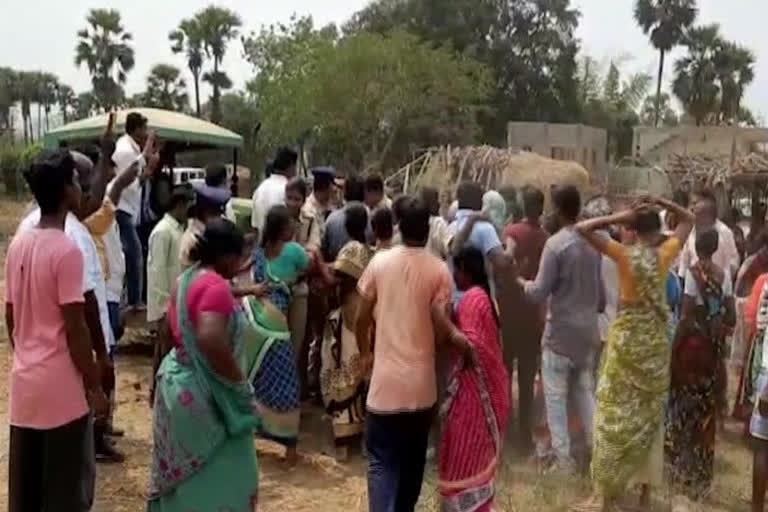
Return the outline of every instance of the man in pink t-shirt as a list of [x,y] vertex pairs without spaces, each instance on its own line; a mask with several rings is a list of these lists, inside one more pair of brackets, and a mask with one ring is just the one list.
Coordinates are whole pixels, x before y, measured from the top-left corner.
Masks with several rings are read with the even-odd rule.
[[359,308],[356,332],[363,360],[370,358],[369,335],[371,325],[375,319],[375,341],[372,376],[367,401],[367,416],[366,443],[369,456],[368,491],[370,512],[413,512],[420,493],[426,456],[427,442],[437,397],[435,366],[435,346],[436,334],[432,317],[432,306],[446,308],[450,301],[453,288],[452,277],[445,263],[425,249],[429,231],[429,210],[421,200],[409,198],[403,202],[400,231],[404,245],[377,253],[361,277],[358,287],[363,299]]
[[32,228],[19,233],[11,242],[6,259],[6,320],[13,352],[10,386],[9,512],[48,510],[86,511],[90,509],[94,476],[91,467],[93,448],[89,401],[97,415],[107,411],[108,401],[101,388],[99,373],[93,357],[85,319],[83,289],[83,258],[79,249],[64,232],[65,219],[70,207],[80,202],[80,192],[73,158],[67,150],[44,155],[25,175],[40,208],[40,222]]

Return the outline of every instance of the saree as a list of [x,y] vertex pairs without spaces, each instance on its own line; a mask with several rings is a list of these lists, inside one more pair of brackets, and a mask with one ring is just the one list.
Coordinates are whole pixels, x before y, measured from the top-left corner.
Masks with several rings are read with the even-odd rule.
[[698,264],[689,270],[696,282],[702,304],[697,305],[693,326],[689,331],[682,334],[672,353],[670,396],[667,409],[665,449],[669,472],[673,484],[679,487],[692,499],[699,499],[707,493],[711,486],[714,470],[714,454],[716,427],[716,416],[718,400],[725,387],[725,374],[722,361],[725,353],[725,339],[723,327],[725,307],[722,283]]
[[488,294],[482,288],[476,287],[465,293],[457,309],[457,325],[467,337],[475,350],[475,361],[471,367],[465,366],[463,358],[454,360],[447,389],[447,396],[440,409],[442,429],[439,447],[439,487],[445,512],[490,512],[495,494],[495,479],[503,447],[502,433],[506,430],[510,412],[509,377],[503,359],[497,324]]
[[[348,444],[358,439],[363,434],[365,419],[365,404],[367,389],[367,376],[363,373],[357,341],[354,331],[360,297],[356,289],[347,292],[340,307],[330,313],[325,328],[321,351],[320,385],[323,402],[327,413],[331,416],[335,443],[339,446]],[[343,247],[334,263],[334,269],[357,282],[372,257],[373,253],[370,248],[359,242],[351,241]]]
[[637,245],[630,249],[630,259],[638,300],[631,305],[622,308],[609,332],[604,354],[602,372],[598,387],[594,434],[594,447],[591,471],[596,490],[607,498],[618,497],[632,481],[660,483],[663,460],[663,418],[669,383],[670,344],[668,338],[668,311],[666,307],[665,286],[666,274],[660,271],[657,250]]
[[253,362],[248,369],[248,379],[253,386],[256,410],[261,422],[256,432],[259,436],[287,446],[294,446],[298,440],[300,417],[299,390],[299,377],[294,347],[292,343],[287,317],[291,301],[291,284],[280,279],[274,275],[262,249],[254,250],[252,272],[253,282],[260,283],[267,282],[270,286],[270,292],[266,298],[247,297],[242,300],[248,323],[246,335],[247,351]]
[[[148,505],[148,512],[186,512],[190,510],[228,510],[242,512],[255,510],[258,487],[258,468],[252,434],[258,422],[253,413],[251,388],[247,381],[235,383],[219,377],[199,351],[194,331],[190,321],[186,298],[189,287],[200,270],[194,266],[180,276],[177,302],[178,324],[182,334],[182,345],[174,348],[164,359],[158,371],[153,412],[153,453]],[[236,312],[229,342],[237,361],[244,367],[245,357],[240,336],[240,320]]]
[[[760,286],[759,296],[755,318],[755,326],[754,333],[750,336],[741,373],[734,412],[734,416],[745,422],[745,431],[747,431],[749,422],[759,390],[758,385],[758,379],[760,375],[763,361],[764,341],[768,326],[768,281],[762,276],[756,281],[755,286]],[[746,313],[747,306],[745,306],[745,317]]]

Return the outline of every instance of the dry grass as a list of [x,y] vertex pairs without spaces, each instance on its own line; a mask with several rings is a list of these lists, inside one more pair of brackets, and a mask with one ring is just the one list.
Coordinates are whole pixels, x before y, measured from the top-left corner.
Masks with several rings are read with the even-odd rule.
[[[297,468],[287,471],[281,465],[279,448],[269,443],[257,441],[261,471],[260,492],[261,510],[269,512],[363,512],[367,510],[366,494],[365,463],[360,457],[353,457],[349,463],[342,465],[327,455],[331,447],[330,428],[318,410],[311,410],[303,417],[300,444],[301,461]],[[151,446],[151,411],[147,405],[150,373],[150,360],[142,356],[131,355],[118,358],[118,406],[115,423],[126,431],[126,436],[119,445],[129,458],[123,466],[100,465],[98,473],[96,512],[139,512],[145,510],[145,492],[148,481]],[[564,512],[572,504],[588,496],[589,486],[586,480],[539,473],[533,464],[508,456],[499,477],[496,510],[500,512]],[[716,512],[747,512],[750,491],[751,461],[748,449],[735,433],[720,439],[717,449],[716,478],[712,495],[703,505],[686,509]],[[4,257],[8,238],[13,232],[25,204],[5,201],[0,203],[0,253]],[[7,481],[7,428],[3,427],[7,421],[7,379],[0,380],[0,481]],[[432,465],[428,471],[418,512],[439,512],[439,499],[435,487],[435,469]],[[4,339],[0,344],[0,374],[8,375],[10,367],[10,350]],[[671,510],[671,499],[666,492],[658,497],[653,509],[659,512]],[[0,484],[0,511],[5,509],[7,487]],[[133,332],[133,339],[142,337],[140,332]],[[730,425],[730,431],[735,432],[738,426]]]

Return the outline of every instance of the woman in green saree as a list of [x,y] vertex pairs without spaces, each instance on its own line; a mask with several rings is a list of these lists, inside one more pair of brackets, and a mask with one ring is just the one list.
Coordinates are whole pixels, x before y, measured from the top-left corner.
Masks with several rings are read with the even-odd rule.
[[310,266],[310,257],[301,245],[293,242],[295,224],[286,206],[278,205],[270,209],[267,215],[261,245],[253,250],[251,271],[253,282],[267,287],[266,296],[261,298],[246,298],[243,303],[249,322],[249,331],[247,335],[247,350],[254,362],[248,367],[247,376],[254,389],[256,407],[260,422],[257,432],[259,436],[279,443],[286,447],[286,463],[293,466],[297,461],[296,447],[298,439],[300,419],[299,388],[299,375],[296,356],[287,319],[292,299],[292,287]]
[[[668,314],[665,284],[669,269],[691,231],[694,219],[691,213],[675,204],[662,199],[646,199],[631,210],[581,222],[575,227],[593,247],[616,262],[620,285],[620,306],[618,315],[611,326],[605,348],[597,395],[592,463],[593,497],[574,509],[581,511],[609,512],[615,509],[616,502],[631,484],[642,486],[641,509],[648,509],[651,487],[661,485],[664,459],[664,415],[669,387],[670,346],[668,334]],[[611,225],[626,225],[636,233],[639,243],[631,247],[624,246],[596,232]],[[672,211],[681,219],[674,235],[667,239],[660,233],[661,222],[657,206]]]
[[192,253],[197,264],[182,273],[169,306],[168,321],[174,347],[164,358],[157,374],[153,414],[154,446],[148,508],[148,512],[177,512],[226,510],[233,512],[255,512],[258,490],[258,468],[253,439],[257,421],[254,415],[252,389],[246,378],[245,369],[248,365],[240,334],[242,319],[228,282],[240,269],[245,241],[232,222],[218,219],[210,222]]

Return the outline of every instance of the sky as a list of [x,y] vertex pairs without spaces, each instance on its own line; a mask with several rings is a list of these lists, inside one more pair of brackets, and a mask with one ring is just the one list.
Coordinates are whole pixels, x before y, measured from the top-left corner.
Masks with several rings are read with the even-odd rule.
[[[121,12],[125,29],[133,34],[136,65],[129,76],[126,88],[128,94],[142,92],[149,69],[156,63],[169,63],[183,69],[189,85],[191,80],[182,55],[175,55],[169,50],[168,33],[176,27],[179,21],[210,4],[210,0],[133,0],[127,1],[105,0],[0,0],[0,65],[22,70],[43,70],[53,72],[78,92],[90,89],[90,79],[86,68],[79,69],[73,64],[77,30],[85,27],[85,16],[91,7],[116,8]],[[621,58],[625,72],[644,71],[656,76],[658,56],[632,18],[633,0],[572,0],[572,4],[582,12],[578,33],[584,52],[606,64],[612,59]],[[745,104],[761,117],[768,119],[768,53],[768,30],[764,27],[768,16],[768,0],[699,0],[699,23],[720,23],[723,35],[751,48],[757,57],[756,78],[747,92]],[[285,0],[275,1],[237,0],[220,0],[217,5],[228,7],[239,13],[244,21],[243,32],[248,33],[266,24],[288,20],[292,13],[312,15],[318,25],[344,21],[356,11],[366,5],[367,0]],[[224,62],[224,68],[237,87],[242,86],[254,72],[242,56],[242,45],[237,41],[232,44]],[[672,60],[680,54],[678,49],[667,62],[665,81],[671,81]],[[204,88],[202,94],[206,97],[210,92]]]

